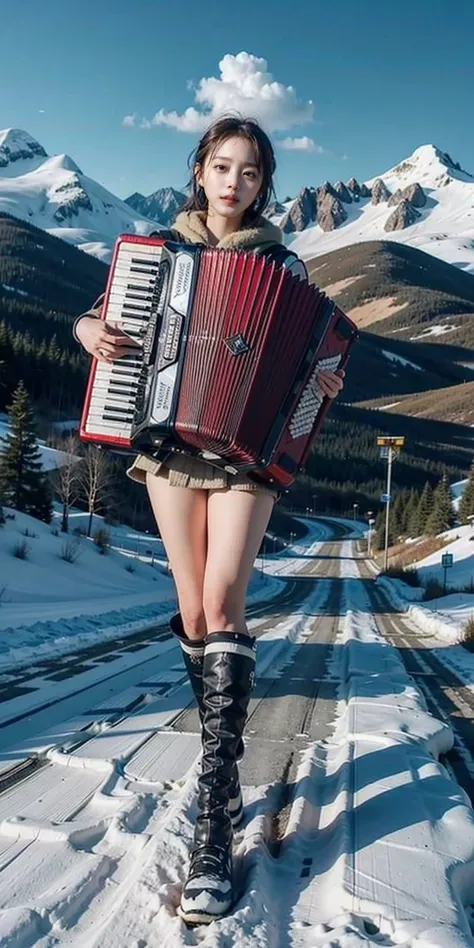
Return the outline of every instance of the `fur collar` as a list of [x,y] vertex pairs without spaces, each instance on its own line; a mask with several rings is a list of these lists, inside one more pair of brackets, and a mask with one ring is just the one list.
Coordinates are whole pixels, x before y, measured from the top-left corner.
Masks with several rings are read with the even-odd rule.
[[[281,229],[273,224],[264,217],[260,217],[252,226],[246,227],[223,238],[216,246],[220,249],[242,249],[259,248],[277,243],[283,245],[283,237]],[[172,228],[180,233],[187,241],[194,243],[202,243],[209,244],[209,235],[205,223],[205,212],[195,211],[189,211],[178,214]]]

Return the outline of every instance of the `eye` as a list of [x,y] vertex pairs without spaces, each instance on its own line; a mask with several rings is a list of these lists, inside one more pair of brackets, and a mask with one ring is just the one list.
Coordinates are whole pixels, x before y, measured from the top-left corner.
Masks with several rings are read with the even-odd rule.
[[216,170],[226,170],[226,166],[225,166],[222,164],[218,164],[214,166]]
[[256,176],[255,172],[251,171],[249,171],[245,173],[247,174],[245,175],[252,177],[250,178],[256,179],[257,176]]

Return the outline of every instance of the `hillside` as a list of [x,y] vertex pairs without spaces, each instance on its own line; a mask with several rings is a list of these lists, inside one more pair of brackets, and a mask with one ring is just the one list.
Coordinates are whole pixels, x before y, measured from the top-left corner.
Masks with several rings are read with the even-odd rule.
[[474,346],[474,276],[418,249],[388,241],[360,243],[306,260],[310,279],[325,290],[354,319],[361,329],[367,329],[380,335],[415,341],[444,341],[443,333],[449,333],[449,340],[459,345]]
[[295,497],[303,504],[315,497],[316,509],[339,513],[349,510],[354,502],[358,502],[360,510],[379,509],[381,495],[385,490],[387,471],[386,461],[382,459],[376,441],[378,435],[403,435],[406,439],[404,447],[393,466],[392,475],[393,492],[414,487],[421,491],[427,479],[434,484],[445,471],[451,481],[465,477],[472,461],[474,446],[474,430],[466,426],[394,414],[335,402],[316,441],[306,466],[305,476],[294,486]]
[[400,395],[395,403],[385,398],[376,399],[358,403],[359,407],[376,408],[392,414],[413,416],[467,425],[474,427],[474,381],[431,392],[422,392],[418,394]]
[[[441,389],[467,381],[472,375],[471,370],[462,365],[459,355],[456,359],[449,349],[401,341],[394,337],[388,342],[373,333],[361,332],[360,338],[353,349],[347,373],[343,396],[344,402],[358,402],[382,396],[390,396],[392,400],[402,394]],[[464,355],[463,362],[474,361],[474,353],[462,349]]]
[[47,403],[52,411],[73,411],[77,408],[84,383],[88,361],[72,338],[71,328],[74,318],[88,307],[104,289],[108,268],[93,256],[84,253],[62,240],[15,218],[0,213],[0,360],[3,364],[1,374],[3,384],[0,388],[0,409],[4,408],[19,380],[24,379],[33,398]]

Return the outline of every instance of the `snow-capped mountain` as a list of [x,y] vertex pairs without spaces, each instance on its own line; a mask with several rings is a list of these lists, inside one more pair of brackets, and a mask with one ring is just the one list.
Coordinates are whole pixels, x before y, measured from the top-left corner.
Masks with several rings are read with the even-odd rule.
[[339,181],[333,185],[327,182],[317,187],[304,188],[296,199],[286,203],[284,213],[272,216],[272,220],[284,229],[286,242],[305,259],[363,241],[384,240],[398,241],[421,249],[461,268],[474,271],[474,176],[463,170],[451,156],[432,145],[424,145],[415,150],[412,155],[387,171],[361,184],[352,178],[345,184]]
[[125,199],[125,202],[144,216],[159,223],[168,228],[174,221],[178,212],[181,210],[186,200],[186,195],[182,192],[176,190],[173,188],[169,187],[167,188],[161,188],[146,197],[140,193],[136,192]]
[[49,157],[43,147],[27,133],[18,129],[0,130],[0,211],[28,221],[45,230],[108,262],[115,239],[121,233],[147,234],[156,229],[156,223],[148,219],[92,179],[87,177],[68,154]]
[[[267,215],[284,229],[286,243],[305,259],[363,241],[390,239],[414,246],[457,266],[474,272],[474,176],[463,170],[451,156],[432,145],[425,145],[415,150],[412,155],[387,171],[359,184],[353,177],[346,182],[324,183],[303,188],[295,199],[273,204]],[[146,197],[137,192],[123,201],[86,175],[68,155],[48,156],[43,146],[23,130],[9,129],[0,132],[0,211],[28,221],[49,232],[108,262],[115,239],[121,232],[147,234],[163,225],[168,227],[186,199],[184,194],[171,188],[161,188]]]

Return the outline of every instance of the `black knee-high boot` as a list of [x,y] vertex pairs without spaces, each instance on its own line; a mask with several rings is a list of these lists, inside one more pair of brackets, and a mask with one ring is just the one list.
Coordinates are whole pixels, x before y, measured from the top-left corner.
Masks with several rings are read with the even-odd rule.
[[198,779],[199,792],[198,807],[190,869],[181,900],[180,915],[189,923],[205,923],[224,915],[233,903],[231,847],[232,841],[232,825],[229,813],[229,796],[237,750],[243,734],[251,692],[254,684],[255,662],[255,639],[251,636],[226,632],[216,632],[206,638],[203,665],[203,750],[202,771]]
[[[197,704],[202,733],[204,709],[203,700],[203,679],[204,641],[192,641],[185,634],[181,616],[178,611],[170,620],[170,629],[180,642],[184,662]],[[237,828],[241,822],[244,815],[242,795],[237,763],[235,763],[230,791],[229,804],[229,811],[233,827]],[[244,743],[240,740],[237,752],[236,761],[241,760],[244,754]]]

